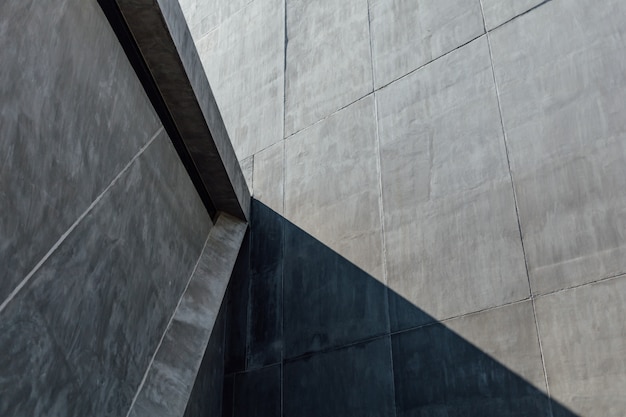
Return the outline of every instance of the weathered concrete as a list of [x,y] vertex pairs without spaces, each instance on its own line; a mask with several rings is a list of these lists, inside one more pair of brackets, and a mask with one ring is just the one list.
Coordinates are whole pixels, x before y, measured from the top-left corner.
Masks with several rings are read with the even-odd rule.
[[254,157],[254,172],[253,177],[257,178],[254,188],[253,194],[255,199],[262,202],[276,212],[282,214],[284,213],[283,203],[284,201],[284,154],[285,142],[280,142],[258,153]]
[[547,0],[481,0],[482,2],[485,24],[488,31],[500,25],[542,3]]
[[114,2],[119,8],[146,65],[179,135],[192,159],[191,169],[198,173],[215,209],[243,219],[248,219],[250,195],[212,91],[208,83],[192,38],[177,0],[98,0],[104,4]]
[[383,280],[382,243],[376,156],[376,126],[373,94],[288,139],[285,143],[285,217],[372,275]]
[[283,139],[284,42],[284,13],[283,0],[264,0],[251,3],[227,19],[221,22],[220,26],[196,42],[207,76],[214,87],[216,99],[223,114],[225,124],[235,149],[238,159],[242,160]]
[[221,24],[234,14],[238,12],[253,0],[232,0],[228,1],[218,0],[179,0],[182,9],[185,16],[194,40],[198,40]]
[[[626,407],[626,399],[623,394],[626,389],[626,323],[623,319],[626,314],[626,277],[589,285],[537,298],[537,316],[545,357],[547,374],[551,393],[554,398],[566,404],[578,415],[588,417],[615,417],[622,416]],[[560,413],[555,413],[555,417],[560,417]]]
[[61,236],[159,129],[160,123],[117,40],[97,5],[90,1],[79,8],[76,1],[20,2],[3,2],[0,6],[0,61],[3,69],[0,73],[0,99],[2,106],[0,117],[0,214],[0,305]]
[[[213,331],[223,332],[223,328],[216,326],[216,320],[248,224],[222,213],[211,231],[198,264],[188,283],[160,344],[148,369],[144,380],[129,412],[130,417],[182,416],[184,412]],[[223,375],[223,361],[218,361],[215,366],[221,362]]]
[[621,92],[626,86],[626,28],[623,23],[626,19],[626,9],[621,2],[613,1],[602,7],[589,0],[552,1],[496,30],[492,35],[494,62],[502,103],[503,119],[509,145],[512,171],[518,195],[519,211],[533,291],[543,293],[586,283],[626,272],[626,167],[626,103]]
[[340,2],[333,0],[318,1],[314,3],[307,0],[287,0],[286,52],[285,129],[285,137],[305,128],[372,91],[372,76],[368,21],[368,11],[367,0],[344,0]]
[[233,410],[233,415],[245,417],[268,416],[281,416],[281,365],[274,366],[255,371],[238,374],[234,377]]
[[369,4],[371,33],[375,86],[379,88],[483,34],[484,28],[480,4],[480,0],[441,0],[437,1],[419,0],[410,1],[398,0],[371,0]]
[[[463,48],[455,51],[382,90],[377,93],[381,148],[382,188],[384,202],[388,276],[389,286],[437,319],[443,319],[526,298],[529,293],[508,168],[486,38],[482,37]],[[418,324],[398,312],[392,314],[392,325],[400,328]]]

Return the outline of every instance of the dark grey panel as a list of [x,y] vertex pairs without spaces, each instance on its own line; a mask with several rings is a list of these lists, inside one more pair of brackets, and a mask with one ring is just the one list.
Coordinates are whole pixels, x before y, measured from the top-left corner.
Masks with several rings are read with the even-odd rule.
[[224,377],[223,388],[222,411],[222,417],[233,417],[234,409],[234,375],[227,375]]
[[234,391],[234,410],[233,417],[281,417],[281,365],[273,366],[235,375]]
[[471,344],[441,324],[435,324],[412,331],[392,336],[396,404],[398,417],[413,416],[477,417],[540,416],[549,416],[550,403],[547,397],[536,388]]
[[374,341],[327,353],[317,354],[310,357],[286,364],[284,372],[284,417],[350,416],[393,416],[393,380],[389,337],[385,337]]
[[118,415],[125,413],[161,336],[199,256],[211,225],[209,218],[166,135],[162,133],[112,188],[43,266],[33,279],[30,289],[56,340],[64,352],[80,383],[97,410],[97,415]]
[[276,363],[281,360],[282,348],[282,281],[283,231],[284,219],[258,201],[252,200],[252,207],[251,257],[250,264],[251,270],[248,315],[247,355],[248,355],[247,365],[248,369]]
[[0,213],[0,301],[4,299],[37,263],[70,226],[159,128],[160,124],[122,49],[95,1],[69,0],[27,1],[4,1],[0,3],[0,61],[3,67],[0,77]]
[[89,408],[82,399],[76,381],[64,359],[63,355],[48,332],[46,324],[31,302],[21,299],[13,301],[3,313],[0,326],[0,413],[3,417],[34,416],[54,416],[89,415]]
[[284,298],[284,324],[285,358],[292,358],[306,353],[339,346],[384,334],[389,332],[387,314],[386,287],[368,274],[293,224],[287,223],[285,227]]

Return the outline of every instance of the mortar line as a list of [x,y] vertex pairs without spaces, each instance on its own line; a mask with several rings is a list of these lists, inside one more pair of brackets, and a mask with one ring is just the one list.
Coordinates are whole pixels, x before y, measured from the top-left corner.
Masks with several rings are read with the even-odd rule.
[[137,389],[127,413],[125,417],[128,417],[133,409],[138,397],[142,390],[161,346],[177,312],[187,291],[193,277],[196,272],[209,241],[213,228],[209,232],[206,238],[201,251],[190,275],[173,312],[154,352],[144,374],[141,382]]
[[519,211],[519,207],[516,189],[512,172],[510,156],[506,130],[504,124],[501,98],[496,75],[490,36],[490,32],[487,30],[484,11],[483,0],[479,0],[484,29],[487,42],[490,63],[497,103],[506,156],[507,164],[514,201],[515,210],[523,257],[532,308],[536,334],[546,389],[549,407],[548,408],[550,415],[553,416],[553,410],[550,389],[548,379],[544,353],[539,328],[535,303],[524,241]]
[[584,287],[602,283],[608,281],[615,280],[626,277],[626,273],[619,273],[604,277],[591,281],[559,289],[551,291],[546,293],[534,295],[534,299],[537,299],[565,292],[572,290],[578,289]]
[[287,7],[287,0],[283,0],[284,26],[284,46],[283,59],[284,63],[283,68],[283,113],[282,152],[282,205],[281,222],[282,232],[281,265],[281,280],[280,303],[281,309],[280,313],[281,317],[281,340],[280,377],[280,415],[284,417],[284,373],[285,343],[284,320],[285,309],[284,294],[284,283],[285,279],[284,272],[285,246],[285,228],[286,224],[285,217],[286,205],[285,201],[286,179],[286,149],[285,136],[286,124],[287,62],[288,39],[287,26],[288,22]]
[[14,289],[7,297],[0,306],[0,314],[7,306],[27,284],[43,265],[52,255],[83,220],[95,207],[104,197],[108,192],[130,168],[133,164],[154,141],[165,128],[160,127],[147,143],[140,148],[138,152],[124,167],[114,178],[109,184],[61,236],[48,251]]

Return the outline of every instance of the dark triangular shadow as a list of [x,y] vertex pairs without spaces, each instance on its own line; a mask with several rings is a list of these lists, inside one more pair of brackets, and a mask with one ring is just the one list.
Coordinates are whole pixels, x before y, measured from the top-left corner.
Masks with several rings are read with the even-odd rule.
[[[223,408],[229,417],[282,415],[286,417],[330,416],[383,416],[502,417],[519,416],[574,417],[574,413],[549,398],[535,386],[453,331],[305,232],[260,202],[253,200],[249,260],[249,277],[241,273],[233,275],[232,288],[244,287],[237,282],[248,282],[246,297],[229,290],[229,299],[246,300],[248,306],[238,305],[227,313],[227,332],[241,333],[241,307],[247,310],[247,333],[245,346],[226,345],[228,394]],[[516,337],[524,337],[524,332],[505,328],[489,329],[489,314],[499,314],[497,321],[510,312],[513,318],[524,314],[524,309],[533,307],[523,302],[474,316],[456,325],[495,339],[485,344],[512,351],[508,357],[525,361],[522,369],[536,369],[532,376],[538,386],[543,385],[543,370],[538,349],[535,355],[524,350],[526,345],[532,347],[536,340],[519,339],[519,344],[498,341],[500,330]],[[231,355],[245,360],[229,361]]]

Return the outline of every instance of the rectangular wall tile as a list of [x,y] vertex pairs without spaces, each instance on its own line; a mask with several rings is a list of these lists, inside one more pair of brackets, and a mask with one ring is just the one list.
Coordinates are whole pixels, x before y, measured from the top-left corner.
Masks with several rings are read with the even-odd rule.
[[626,86],[626,45],[623,40],[626,30],[623,23],[626,18],[626,6],[621,1],[609,1],[601,7],[588,0],[552,1],[494,31],[492,35],[493,54],[514,178],[518,195],[519,211],[533,289],[538,294],[573,286],[626,272],[626,176],[626,103],[621,92]]
[[235,375],[234,384],[234,404],[233,417],[281,417],[281,365],[277,365]]
[[253,192],[254,198],[278,213],[283,214],[284,178],[284,142],[282,141],[260,152],[255,155],[254,173],[253,176],[257,178]]
[[211,221],[167,136],[163,133],[153,142],[45,263],[33,278],[26,290],[32,295],[84,391],[98,412],[118,415],[126,412],[167,324],[188,281],[211,227]]
[[527,11],[545,1],[546,0],[482,0],[485,23],[488,31]]
[[435,324],[392,336],[397,417],[434,415],[503,417],[512,416],[550,416],[548,398],[545,394],[545,382],[531,303],[526,302],[456,319],[443,324]]
[[285,230],[284,291],[284,324],[285,358],[291,358],[307,353],[340,346],[381,335],[389,332],[388,326],[386,296],[386,287],[353,264],[296,226],[287,222]]
[[[556,400],[561,402],[579,416],[615,417],[622,416],[626,407],[626,398],[623,394],[626,389],[626,323],[623,319],[626,315],[626,278],[620,278],[540,297],[536,301],[537,315],[551,394]],[[555,417],[560,417],[565,414],[555,413]]]
[[315,125],[286,140],[285,195],[285,215],[288,220],[304,230],[375,278],[382,279],[382,244],[380,219],[376,147],[376,134],[374,98],[370,95]]
[[306,0],[287,0],[287,51],[285,106],[285,137],[305,128],[372,91],[372,76],[368,21],[368,9],[367,0],[325,0],[314,2]]
[[371,0],[370,5],[371,33],[376,87],[380,87],[400,77],[483,34],[484,30],[480,4],[480,0],[440,0],[436,1],[422,0],[407,1],[403,0]]
[[269,0],[267,1],[253,1],[227,19],[217,28],[196,41],[198,52],[213,90],[238,159],[242,160],[283,139],[284,67],[284,13],[283,0]]
[[286,363],[284,371],[284,417],[352,416],[394,417],[393,388],[393,377],[391,367],[390,341],[387,337],[381,339],[339,350],[314,355],[310,357]]
[[[388,281],[390,288],[436,319],[442,319],[526,298],[529,294],[523,256],[490,62],[487,42],[484,36],[377,92],[381,150],[381,160],[388,273]],[[392,329],[404,328],[420,324],[391,305]]]
[[0,300],[4,300],[140,149],[160,129],[160,123],[113,31],[96,2],[50,0],[45,2],[3,2],[0,6],[0,24],[3,34],[0,38],[0,62],[4,63],[0,77],[0,100],[3,104],[0,120],[0,188],[2,192],[0,200],[0,285]]

